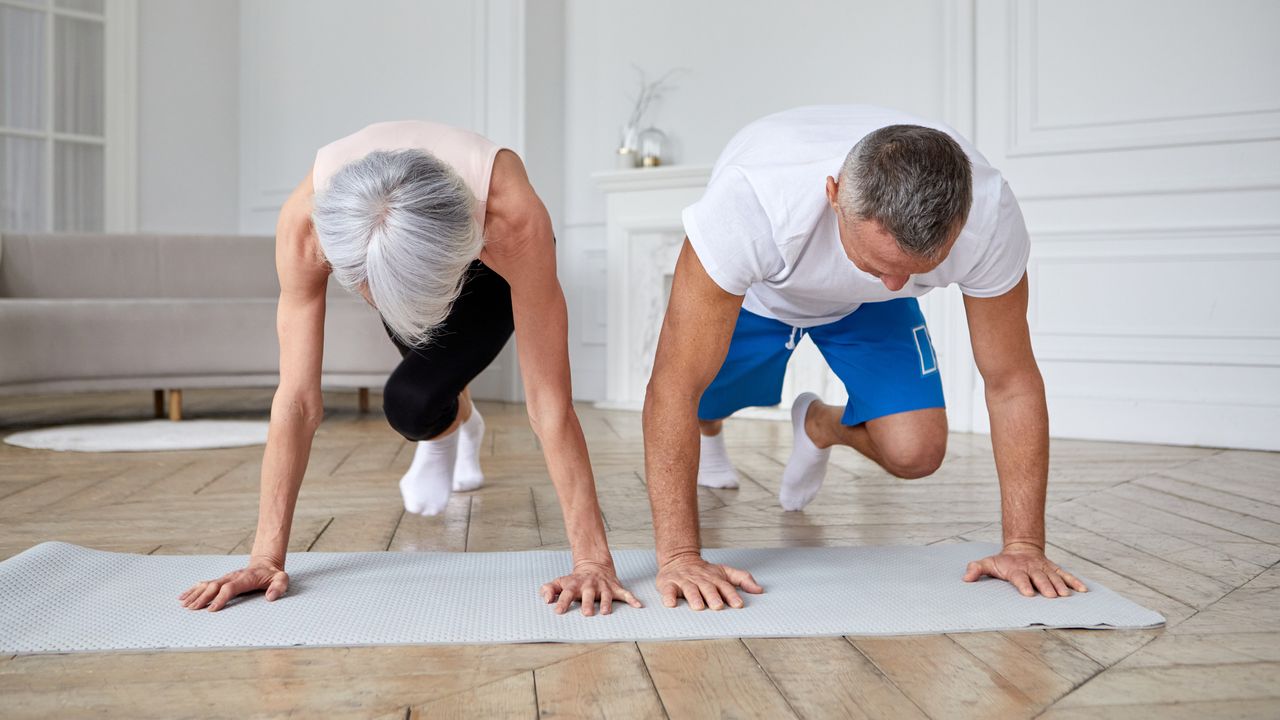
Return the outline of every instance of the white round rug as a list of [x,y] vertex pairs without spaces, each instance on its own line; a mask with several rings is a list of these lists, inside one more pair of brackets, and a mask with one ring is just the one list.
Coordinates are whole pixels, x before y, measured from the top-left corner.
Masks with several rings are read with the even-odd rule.
[[172,421],[163,419],[154,421],[63,426],[15,433],[4,438],[5,443],[27,448],[63,451],[105,452],[183,450],[236,447],[262,444],[266,442],[268,423],[263,421],[201,420]]

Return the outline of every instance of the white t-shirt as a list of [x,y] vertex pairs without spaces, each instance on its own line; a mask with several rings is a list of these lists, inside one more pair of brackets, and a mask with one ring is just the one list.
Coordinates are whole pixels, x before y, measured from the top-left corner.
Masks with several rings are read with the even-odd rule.
[[[1016,199],[998,171],[966,140],[949,127],[882,107],[849,105],[803,107],[774,114],[754,122],[738,132],[721,153],[702,199],[683,211],[683,225],[696,254],[711,278],[727,292],[744,296],[744,309],[801,328],[831,323],[851,313],[863,303],[923,295],[931,289],[956,283],[970,297],[994,297],[1013,289],[1023,276],[1030,250],[1029,238]],[[849,149],[870,132],[895,123],[932,127],[954,137],[972,161],[973,203],[963,230],[946,259],[930,273],[913,275],[902,289],[890,292],[879,279],[855,268],[840,244],[835,213],[826,202],[825,177],[837,177]]]

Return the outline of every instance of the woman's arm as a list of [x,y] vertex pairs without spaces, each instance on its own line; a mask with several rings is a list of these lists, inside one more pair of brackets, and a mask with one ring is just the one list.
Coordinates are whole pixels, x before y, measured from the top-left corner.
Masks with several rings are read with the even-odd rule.
[[568,347],[568,320],[565,299],[556,274],[555,244],[549,214],[530,185],[519,157],[508,151],[500,152],[495,164],[486,229],[487,244],[480,259],[510,283],[518,354],[531,426],[543,446],[549,473],[558,494],[573,555],[574,573],[544,585],[543,596],[550,602],[558,597],[557,611],[564,612],[575,599],[581,599],[583,614],[592,614],[594,600],[599,597],[602,612],[609,613],[614,596],[639,608],[639,600],[618,584],[606,538],[585,440],[573,406]]
[[279,217],[276,238],[276,264],[281,287],[277,313],[277,326],[280,349],[280,382],[273,399],[261,477],[259,520],[248,567],[213,580],[197,584],[179,597],[187,608],[219,610],[236,595],[255,590],[265,590],[269,602],[284,594],[289,583],[284,567],[296,500],[309,457],[312,439],[323,415],[320,382],[326,290],[328,271],[314,244],[310,217],[312,186],[309,174],[286,202]]

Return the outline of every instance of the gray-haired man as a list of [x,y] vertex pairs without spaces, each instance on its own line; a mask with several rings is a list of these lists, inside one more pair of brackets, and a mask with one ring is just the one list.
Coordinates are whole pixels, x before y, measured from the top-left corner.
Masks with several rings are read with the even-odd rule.
[[899,478],[918,478],[936,471],[945,453],[947,426],[936,358],[915,298],[936,287],[957,284],[964,294],[976,362],[984,379],[1002,498],[1004,546],[1001,553],[970,564],[963,578],[969,582],[987,575],[1010,581],[1025,595],[1064,596],[1087,588],[1044,556],[1044,505],[1048,464],[1047,416],[1043,383],[1032,352],[1026,319],[1029,240],[1016,200],[1001,176],[971,145],[949,128],[892,110],[867,106],[803,107],[762,118],[740,131],[722,152],[703,198],[683,213],[687,238],[678,262],[645,405],[644,429],[647,473],[659,563],[658,586],[668,607],[682,595],[693,609],[742,607],[736,589],[763,591],[749,573],[701,559],[695,483],[730,488],[738,482],[720,437],[721,421],[741,407],[778,404],[785,366],[798,340],[808,333],[849,392],[846,407],[828,406],[806,392],[791,407],[795,446],[782,478],[780,504],[796,511],[812,500],[821,485],[831,445],[851,446]]

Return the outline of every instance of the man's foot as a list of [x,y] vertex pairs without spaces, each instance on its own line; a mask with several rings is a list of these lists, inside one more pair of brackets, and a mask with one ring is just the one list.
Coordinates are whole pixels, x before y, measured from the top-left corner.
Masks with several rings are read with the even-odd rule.
[[422,515],[436,515],[443,511],[447,505],[452,489],[453,473],[458,454],[459,432],[455,431],[444,437],[418,442],[410,468],[401,479],[399,484],[406,511]]
[[700,455],[697,484],[705,487],[725,489],[735,489],[739,487],[739,477],[728,456],[723,437],[723,432],[713,436],[701,435]]
[[452,491],[457,492],[468,492],[479,488],[485,483],[479,460],[479,455],[483,442],[485,423],[478,410],[473,403],[470,417],[458,428],[458,447],[452,482]]
[[793,449],[787,464],[783,471],[779,498],[781,506],[788,511],[799,511],[815,498],[824,480],[831,448],[820,449],[812,441],[805,429],[805,422],[810,406],[820,398],[812,393],[803,393],[794,401],[791,413],[793,428]]

